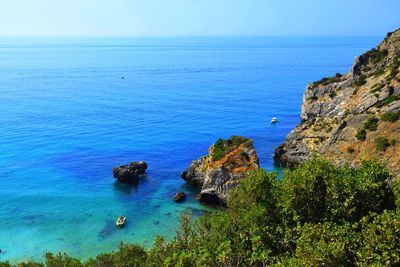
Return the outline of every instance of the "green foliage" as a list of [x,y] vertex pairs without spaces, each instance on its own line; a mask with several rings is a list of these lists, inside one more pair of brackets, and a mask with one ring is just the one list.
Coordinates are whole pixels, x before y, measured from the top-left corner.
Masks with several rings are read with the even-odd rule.
[[314,82],[312,85],[313,88],[320,86],[325,86],[331,83],[339,82],[342,75],[338,74],[336,74],[335,77],[325,77],[320,80]]
[[397,121],[400,117],[400,111],[396,112],[387,112],[382,115],[381,118],[384,121],[394,122]]
[[372,131],[376,131],[378,126],[379,119],[377,117],[373,116],[369,118],[368,117],[367,121],[364,122],[364,129]]
[[64,253],[58,253],[54,255],[55,254],[50,253],[46,253],[45,256],[46,266],[49,267],[61,267],[65,266],[72,267],[82,267],[83,265],[80,261],[79,259],[70,256]]
[[362,229],[361,233],[362,235],[363,245],[357,252],[358,260],[361,266],[399,266],[400,262],[400,215],[398,212],[390,211],[385,211],[379,215],[372,215],[365,218],[361,221]]
[[388,54],[388,50],[384,49],[381,50],[377,49],[373,49],[366,52],[367,59],[368,57],[368,62],[370,62],[374,64],[376,64],[382,61]]
[[389,146],[390,148],[390,143],[388,139],[386,137],[380,136],[376,138],[375,139],[375,147],[377,151],[385,151]]
[[365,129],[359,129],[356,134],[356,138],[361,141],[365,141],[366,139],[366,137],[367,133]]
[[360,234],[354,231],[353,227],[347,223],[340,225],[331,222],[327,222],[322,224],[306,224],[298,228],[301,234],[297,240],[297,244],[295,254],[296,258],[300,259],[301,264],[296,265],[309,266],[352,266],[355,260],[354,249],[360,238]]
[[365,84],[366,84],[366,77],[363,73],[362,75],[360,75],[354,83],[356,86],[361,86]]
[[130,244],[122,244],[117,251],[110,253],[104,253],[99,255],[94,259],[89,259],[85,266],[107,266],[130,267],[139,267],[144,265],[146,261],[146,252],[142,246]]
[[386,106],[390,104],[395,101],[400,100],[400,95],[391,95],[385,99],[377,104],[377,107],[381,107]]
[[337,94],[335,91],[332,91],[329,95],[330,98],[333,98],[338,95]]
[[249,139],[244,137],[238,136],[233,136],[226,140],[220,139],[216,140],[218,141],[213,145],[213,151],[211,157],[215,161],[220,159],[230,152],[234,149],[241,144],[249,142],[253,142]]
[[[105,266],[149,266],[153,267],[164,266],[170,267],[177,266],[185,267],[198,266],[380,266],[400,266],[400,182],[395,179],[383,163],[376,161],[363,161],[357,170],[346,166],[339,167],[320,157],[315,157],[293,170],[286,170],[280,179],[276,173],[269,173],[261,169],[249,173],[228,196],[228,209],[203,216],[193,222],[186,214],[182,215],[176,237],[168,242],[163,237],[157,237],[153,246],[148,250],[136,245],[122,245],[116,252],[100,254],[95,258],[83,262],[64,254],[46,254],[46,266],[100,267]],[[0,263],[0,267],[11,267],[9,263]],[[37,263],[27,263],[36,265],[20,265],[23,266],[44,266]]]

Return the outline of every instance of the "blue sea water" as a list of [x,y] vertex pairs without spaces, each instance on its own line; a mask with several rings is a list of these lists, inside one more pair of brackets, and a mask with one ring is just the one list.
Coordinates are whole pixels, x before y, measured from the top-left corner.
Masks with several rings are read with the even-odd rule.
[[[150,247],[156,235],[173,236],[181,213],[186,211],[195,216],[212,209],[194,200],[194,191],[180,178],[180,174],[192,160],[207,153],[208,147],[220,137],[226,138],[232,135],[243,135],[253,139],[262,166],[269,170],[275,170],[272,157],[274,149],[298,122],[303,91],[307,83],[338,72],[345,72],[350,68],[355,56],[372,47],[379,41],[381,37],[305,38],[225,37],[159,38],[43,38],[1,37],[0,42],[0,248],[0,260],[40,260],[45,251],[60,251],[84,258],[115,249],[122,242],[136,242]],[[150,165],[146,176],[142,178],[138,186],[127,186],[114,182],[111,170],[113,166],[143,159]],[[190,193],[187,201],[181,204],[174,203],[171,198],[178,190]],[[121,214],[127,215],[128,223],[124,229],[115,229],[114,221]],[[272,126],[269,122],[274,115],[280,119],[280,124]]]

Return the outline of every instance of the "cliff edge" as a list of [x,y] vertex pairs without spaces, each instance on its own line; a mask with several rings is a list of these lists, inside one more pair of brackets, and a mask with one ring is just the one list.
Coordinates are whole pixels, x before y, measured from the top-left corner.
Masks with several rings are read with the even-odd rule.
[[287,137],[284,143],[275,150],[275,158],[288,166],[294,166],[305,161],[314,153],[320,154],[340,165],[347,163],[353,166],[357,166],[361,159],[378,158],[386,160],[391,168],[395,173],[400,174],[400,60],[400,29],[393,32],[388,33],[384,40],[376,47],[357,57],[350,71],[343,75],[338,73],[332,77],[325,78],[308,85],[303,96],[303,103],[301,111],[301,122]]

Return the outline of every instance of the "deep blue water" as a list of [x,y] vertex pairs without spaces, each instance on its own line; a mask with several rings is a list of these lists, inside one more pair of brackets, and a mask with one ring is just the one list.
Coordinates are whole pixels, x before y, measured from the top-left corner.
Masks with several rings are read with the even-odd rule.
[[[180,179],[180,174],[192,160],[207,153],[207,148],[217,139],[241,134],[253,139],[263,167],[273,171],[273,150],[299,121],[302,93],[307,83],[338,72],[347,72],[355,56],[372,47],[379,41],[381,37],[309,38],[144,38],[2,38],[0,40],[0,217],[0,260],[39,259],[46,250],[66,252],[84,258],[115,249],[121,241],[136,242],[149,246],[156,235],[173,236],[181,213],[186,210],[195,216],[210,208],[195,202],[192,190]],[[114,165],[145,159],[150,164],[147,175],[136,188],[114,183],[111,170]],[[175,204],[170,198],[180,189],[192,194],[185,203]],[[128,217],[128,226],[120,231],[114,227],[114,220],[120,213]],[[273,127],[268,123],[274,115],[282,121]]]

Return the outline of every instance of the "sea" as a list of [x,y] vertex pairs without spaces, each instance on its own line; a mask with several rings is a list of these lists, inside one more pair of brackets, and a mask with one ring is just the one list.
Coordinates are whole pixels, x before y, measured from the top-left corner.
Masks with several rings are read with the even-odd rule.
[[[375,46],[383,36],[363,37],[342,37],[0,37],[0,261],[43,260],[44,252],[64,252],[83,259],[114,250],[122,243],[137,243],[149,248],[158,234],[169,240],[174,237],[182,213],[186,212],[193,218],[219,209],[198,202],[195,198],[196,190],[186,184],[179,175],[192,161],[207,153],[209,146],[219,138],[241,135],[252,138],[262,167],[270,171],[281,171],[274,163],[273,152],[300,120],[299,116],[304,89],[308,83],[339,72],[347,72],[356,56]],[[145,160],[149,166],[147,173],[135,186],[120,184],[113,179],[112,168],[116,165]],[[189,195],[184,203],[176,203],[171,199],[177,191],[184,191]],[[127,225],[121,229],[114,227],[118,215],[127,216]],[[278,124],[270,124],[272,116],[280,119]]]

